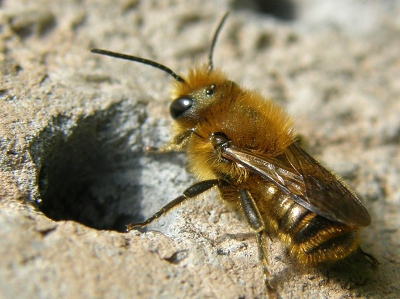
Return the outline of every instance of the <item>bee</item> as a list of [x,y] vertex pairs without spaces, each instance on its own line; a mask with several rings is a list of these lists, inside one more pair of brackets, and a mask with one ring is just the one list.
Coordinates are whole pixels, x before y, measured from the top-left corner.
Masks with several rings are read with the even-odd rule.
[[213,188],[217,188],[223,201],[241,213],[249,226],[254,231],[258,246],[260,263],[263,269],[268,294],[273,294],[274,288],[271,284],[268,269],[266,246],[266,237],[277,237],[285,244],[291,257],[301,264],[310,265],[333,262],[344,258],[358,250],[375,262],[375,258],[361,250],[358,244],[357,232],[360,227],[369,225],[371,221],[370,215],[359,199],[342,181],[339,177],[329,171],[311,156],[296,143],[292,118],[279,105],[255,91],[245,89],[229,79],[221,70],[214,69],[212,57],[218,35],[228,15],[227,12],[221,20],[213,36],[207,64],[190,69],[188,75],[183,77],[160,63],[139,57],[93,48],[91,52],[150,65],[167,73],[174,78],[172,101],[170,105],[170,113],[174,121],[173,125],[174,139],[158,150],[162,152],[185,151],[188,157],[188,170],[197,177],[198,181],[144,222],[126,225],[128,231],[136,227],[144,227],[180,204]]

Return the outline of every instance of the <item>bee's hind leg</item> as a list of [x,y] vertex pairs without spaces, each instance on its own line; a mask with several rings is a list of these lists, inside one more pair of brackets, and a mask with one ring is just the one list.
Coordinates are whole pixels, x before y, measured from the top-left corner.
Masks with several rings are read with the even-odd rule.
[[362,250],[361,247],[358,247],[359,252],[363,255],[371,262],[372,266],[376,268],[379,264],[379,261],[372,255]]

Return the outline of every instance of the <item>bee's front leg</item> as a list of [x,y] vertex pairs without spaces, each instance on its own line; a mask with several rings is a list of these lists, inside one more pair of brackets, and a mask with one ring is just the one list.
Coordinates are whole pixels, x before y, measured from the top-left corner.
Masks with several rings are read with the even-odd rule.
[[192,128],[174,137],[172,141],[171,141],[159,148],[149,146],[144,149],[145,154],[159,154],[175,152],[182,152],[189,139],[194,132],[194,128]]

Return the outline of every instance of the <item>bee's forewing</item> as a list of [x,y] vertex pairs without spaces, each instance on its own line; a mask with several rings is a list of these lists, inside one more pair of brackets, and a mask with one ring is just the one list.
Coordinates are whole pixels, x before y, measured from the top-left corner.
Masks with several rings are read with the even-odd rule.
[[293,200],[307,209],[331,220],[354,226],[367,226],[372,221],[368,212],[354,193],[347,188],[336,176],[326,169],[318,162],[294,143],[288,147],[284,153],[276,157],[272,157],[261,155],[257,155],[247,150],[232,146],[225,148],[222,154],[226,158],[231,160],[244,167],[250,171],[259,175],[266,180],[274,184],[284,193],[290,195]]

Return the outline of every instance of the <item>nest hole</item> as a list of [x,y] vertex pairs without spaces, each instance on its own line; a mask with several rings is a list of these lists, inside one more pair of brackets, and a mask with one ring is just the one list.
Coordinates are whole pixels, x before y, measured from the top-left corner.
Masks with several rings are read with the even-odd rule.
[[57,221],[62,220],[72,220],[93,228],[121,231],[125,231],[126,224],[143,220],[139,198],[143,198],[141,184],[142,157],[143,158],[140,134],[138,128],[145,119],[143,107],[136,105],[128,108],[125,102],[114,105],[105,111],[99,111],[90,116],[84,117],[72,125],[68,116],[58,116],[53,119],[33,144],[31,152],[40,170],[38,179],[40,198],[39,209],[50,218]]

